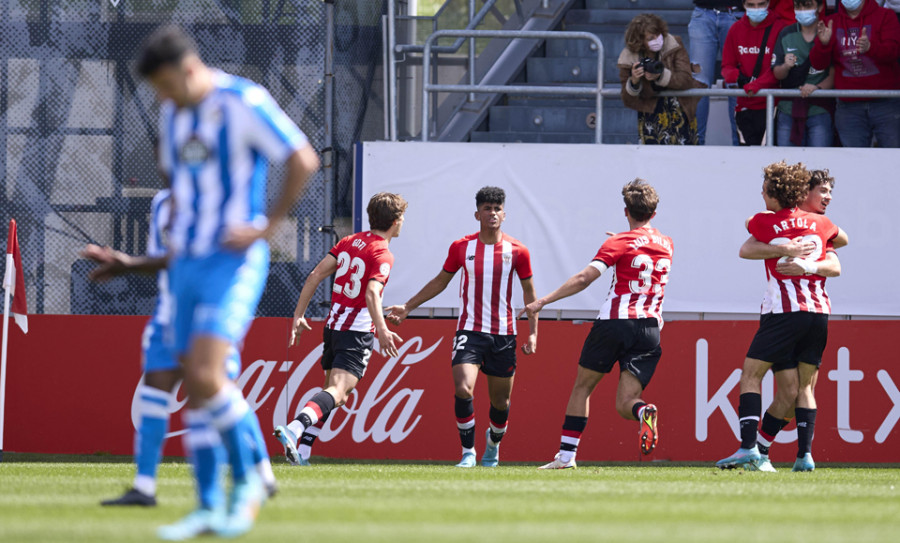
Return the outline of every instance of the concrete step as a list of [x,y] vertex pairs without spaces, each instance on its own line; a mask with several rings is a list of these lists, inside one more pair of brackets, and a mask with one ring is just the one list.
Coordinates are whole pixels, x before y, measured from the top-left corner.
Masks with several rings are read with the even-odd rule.
[[[556,132],[593,133],[593,121],[596,110],[592,107],[559,107],[549,105],[545,106],[494,106],[490,109],[489,122],[489,130],[503,132]],[[612,102],[603,108],[603,123],[604,133],[629,133],[636,130],[637,123],[635,111],[623,107],[620,102]]]
[[[557,57],[553,58],[541,57],[533,57],[526,60],[526,79],[528,83],[538,84],[549,83],[595,83],[597,79],[597,63],[596,59],[572,57]],[[605,66],[604,71],[608,74],[608,70]]]
[[590,41],[574,39],[552,39],[546,41],[545,57],[575,57],[596,58],[597,54],[596,45]]
[[[574,9],[567,12],[564,19],[567,28],[572,24],[605,25],[619,25],[623,32],[632,19],[639,14],[647,12],[647,9],[587,9],[583,10]],[[691,19],[692,11],[677,9],[653,10],[653,12],[663,18],[670,27],[687,26]]]

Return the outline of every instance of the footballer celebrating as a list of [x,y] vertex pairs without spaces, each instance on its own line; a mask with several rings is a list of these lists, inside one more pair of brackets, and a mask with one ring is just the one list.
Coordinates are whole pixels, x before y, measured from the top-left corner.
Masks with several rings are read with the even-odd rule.
[[641,394],[649,383],[661,356],[660,337],[664,291],[673,257],[673,244],[670,238],[651,226],[650,221],[655,215],[659,199],[656,190],[642,179],[636,179],[622,188],[629,230],[612,236],[604,242],[591,263],[550,294],[527,305],[524,311],[532,318],[546,305],[581,292],[610,268],[614,268],[614,278],[608,295],[583,346],[575,382],[567,405],[559,451],[553,460],[538,469],[556,469],[575,468],[577,447],[587,424],[590,396],[596,386],[618,361],[620,373],[616,396],[616,410],[624,419],[640,421],[640,448],[645,455],[651,453],[658,442],[656,406],[642,401]]
[[[501,188],[488,186],[477,191],[475,218],[480,224],[480,231],[453,242],[442,270],[405,304],[389,307],[388,319],[399,325],[412,310],[441,293],[447,286],[458,270],[462,269],[460,294],[461,309],[452,349],[452,370],[455,392],[455,412],[462,449],[462,457],[457,467],[468,468],[476,466],[475,441],[474,389],[479,370],[486,375],[490,398],[490,426],[486,432],[486,447],[480,465],[493,468],[499,463],[499,445],[507,430],[511,395],[516,367],[516,331],[515,312],[512,305],[513,273],[519,277],[526,305],[535,299],[529,250],[522,243],[502,232],[501,226],[505,218],[505,193]],[[537,318],[529,317],[529,336],[522,349],[526,355],[535,353],[537,338]]]

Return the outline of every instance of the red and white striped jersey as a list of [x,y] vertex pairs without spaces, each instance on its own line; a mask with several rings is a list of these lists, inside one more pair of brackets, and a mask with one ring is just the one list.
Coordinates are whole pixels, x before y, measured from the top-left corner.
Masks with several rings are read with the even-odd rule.
[[[748,230],[755,239],[769,244],[778,245],[797,239],[804,242],[811,241],[817,247],[806,260],[813,262],[824,260],[828,250],[833,250],[830,242],[838,233],[838,228],[825,216],[800,210],[796,208],[788,208],[774,213],[766,212],[756,214],[748,223]],[[774,313],[807,312],[831,314],[830,300],[825,290],[825,277],[817,275],[797,276],[786,276],[776,272],[777,258],[765,260],[765,266],[768,283],[761,308],[761,314]]]
[[365,293],[368,282],[374,280],[386,286],[393,263],[393,254],[389,251],[387,240],[368,231],[344,237],[328,252],[337,259],[338,266],[334,277],[331,309],[325,325],[332,330],[368,332],[374,331],[374,325],[366,304]]
[[597,318],[602,320],[623,319],[656,318],[662,327],[662,307],[664,292],[673,258],[673,244],[671,239],[648,225],[643,227],[614,235],[605,241],[592,261],[593,266],[600,268],[599,262],[609,268],[615,267],[615,274],[606,299],[600,310]]
[[516,315],[512,304],[513,282],[513,271],[522,280],[529,279],[532,275],[529,250],[520,242],[504,233],[498,244],[488,245],[480,242],[476,233],[453,242],[443,268],[445,272],[453,274],[462,267],[463,271],[460,282],[461,311],[457,329],[502,335],[516,335]]

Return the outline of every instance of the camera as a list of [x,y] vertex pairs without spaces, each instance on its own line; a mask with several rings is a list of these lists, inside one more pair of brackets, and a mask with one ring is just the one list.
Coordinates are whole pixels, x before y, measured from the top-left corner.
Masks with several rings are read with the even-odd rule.
[[645,72],[652,74],[660,74],[664,71],[664,66],[662,62],[658,60],[646,57],[640,59],[639,66],[643,68]]

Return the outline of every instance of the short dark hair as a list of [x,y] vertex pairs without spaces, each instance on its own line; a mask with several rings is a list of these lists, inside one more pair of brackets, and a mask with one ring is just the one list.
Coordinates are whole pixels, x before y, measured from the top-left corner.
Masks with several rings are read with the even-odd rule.
[[140,75],[145,78],[149,77],[165,66],[176,66],[187,56],[191,54],[197,54],[197,46],[193,39],[178,26],[174,25],[166,25],[158,28],[151,33],[142,44],[137,63],[137,70]]
[[771,164],[764,169],[765,189],[768,196],[778,201],[782,208],[792,208],[797,206],[806,199],[810,186],[811,175],[802,163],[789,165],[784,160]]
[[408,206],[407,202],[401,195],[387,192],[381,192],[374,195],[370,200],[367,206],[367,212],[369,219],[370,230],[385,231],[391,228],[395,220],[399,219],[405,212]]
[[491,186],[485,186],[476,193],[476,207],[480,207],[484,203],[501,204],[502,206],[505,202],[505,192],[502,188]]
[[824,0],[793,0],[793,3],[796,8],[798,5],[801,7],[806,5],[812,3],[816,4],[816,9],[824,4]]
[[834,188],[835,180],[829,173],[829,169],[824,169],[820,170],[810,170],[811,175],[809,183],[809,189],[812,190],[820,185],[827,184],[833,189]]
[[658,195],[654,188],[641,178],[637,178],[623,186],[622,193],[625,204],[629,214],[635,221],[647,221],[652,217],[656,210],[659,200]]

